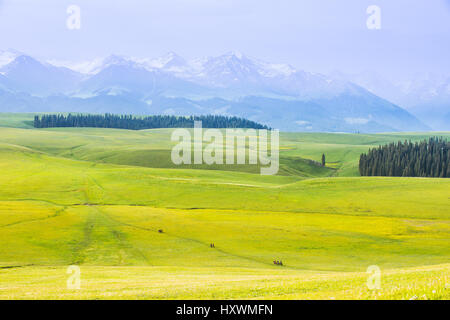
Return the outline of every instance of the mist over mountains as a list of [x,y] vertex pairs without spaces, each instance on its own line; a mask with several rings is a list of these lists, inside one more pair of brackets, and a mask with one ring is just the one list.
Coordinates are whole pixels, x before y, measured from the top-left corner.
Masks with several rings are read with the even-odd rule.
[[[366,132],[401,131],[420,131],[439,128],[430,127],[401,107],[379,96],[376,91],[364,88],[361,81],[351,81],[343,75],[326,76],[298,70],[287,64],[270,63],[251,58],[239,53],[232,52],[216,57],[210,57],[188,61],[173,52],[156,59],[133,58],[113,55],[103,59],[74,63],[56,61],[44,62],[16,51],[0,51],[0,112],[64,112],[117,113],[143,115],[160,114],[183,115],[217,114],[244,117],[282,130],[293,131]],[[444,86],[442,97],[444,111],[449,109],[447,104],[448,88]]]
[[435,130],[450,130],[450,76],[439,75],[430,73],[426,74],[415,73],[409,81],[399,81],[389,80],[379,75],[372,72],[366,72],[358,74],[345,74],[336,72],[332,75],[339,79],[345,79],[353,82],[367,89],[371,92],[403,107]]

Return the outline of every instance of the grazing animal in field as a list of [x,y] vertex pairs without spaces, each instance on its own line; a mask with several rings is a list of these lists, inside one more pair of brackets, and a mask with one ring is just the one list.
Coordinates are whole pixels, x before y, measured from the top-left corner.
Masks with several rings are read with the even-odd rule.
[[159,233],[163,233],[163,230],[161,229],[158,230]]

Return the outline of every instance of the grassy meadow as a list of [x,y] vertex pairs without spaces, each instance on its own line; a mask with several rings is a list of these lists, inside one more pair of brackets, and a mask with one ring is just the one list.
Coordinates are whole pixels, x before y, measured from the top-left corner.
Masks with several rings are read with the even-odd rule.
[[[30,127],[31,114],[0,114],[0,299],[356,299],[450,299],[450,179],[423,178],[358,177],[359,155],[374,146],[404,139],[416,141],[435,135],[450,138],[450,133],[341,134],[321,133],[280,133],[280,172],[274,176],[260,176],[258,166],[243,165],[215,166],[175,166],[170,159],[170,129],[132,131],[116,129],[78,128],[34,129]],[[81,290],[67,289],[67,268],[75,264],[81,269]],[[381,289],[368,290],[366,269],[373,264],[381,269]],[[326,156],[327,167],[317,166],[323,152]],[[283,266],[274,265],[273,260],[283,260]]]

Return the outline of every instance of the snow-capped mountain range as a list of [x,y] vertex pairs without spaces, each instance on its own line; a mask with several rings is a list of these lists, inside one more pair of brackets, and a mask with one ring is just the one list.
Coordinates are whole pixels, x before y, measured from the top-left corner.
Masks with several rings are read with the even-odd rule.
[[172,52],[160,58],[136,58],[112,55],[102,59],[80,62],[54,61],[40,61],[28,55],[12,50],[0,51],[0,111],[9,112],[81,112],[141,114],[176,114],[180,115],[203,114],[221,114],[242,116],[283,130],[304,131],[358,131],[365,132],[429,130],[427,126],[405,110],[341,76],[327,76],[298,70],[287,64],[268,63],[234,52],[215,57],[187,60]]

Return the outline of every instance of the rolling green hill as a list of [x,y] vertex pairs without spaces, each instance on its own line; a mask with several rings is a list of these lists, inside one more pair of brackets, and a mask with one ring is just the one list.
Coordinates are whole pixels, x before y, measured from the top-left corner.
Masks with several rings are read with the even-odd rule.
[[[450,274],[450,179],[357,177],[358,155],[372,146],[401,139],[419,140],[434,134],[385,134],[375,135],[282,133],[280,175],[262,176],[251,166],[177,168],[170,163],[170,131],[165,129],[137,131],[80,128],[34,129],[0,127],[0,298],[140,298],[145,299],[170,298],[265,298],[280,299],[313,298],[327,299],[420,298],[449,299],[448,278]],[[82,273],[82,289],[74,291],[66,289],[66,268],[70,265],[79,265]],[[378,265],[382,272],[382,289],[375,291],[368,290],[366,268],[371,265]],[[308,159],[319,161],[324,152],[329,163],[324,169]],[[19,123],[9,116],[0,122]],[[283,260],[283,266],[275,266],[272,260]]]
[[[118,129],[79,128],[60,128],[31,130],[15,128],[2,128],[0,142],[23,146],[55,156],[94,162],[157,168],[202,169],[256,173],[260,171],[258,167],[246,165],[217,166],[199,165],[189,165],[175,166],[170,159],[170,152],[174,143],[170,141],[172,129],[163,129],[135,131]],[[279,175],[285,175],[301,177],[353,176],[359,176],[358,163],[360,154],[372,147],[391,142],[408,139],[418,141],[434,136],[450,137],[450,132],[437,133],[379,134],[374,135],[356,134],[299,133],[282,133],[280,139],[280,166]],[[322,153],[325,153],[328,165],[325,169],[309,160],[320,162]],[[2,122],[15,123],[19,126],[26,125],[19,120],[9,115]],[[0,116],[0,126],[2,121]]]

